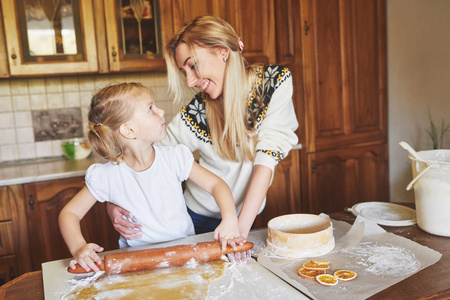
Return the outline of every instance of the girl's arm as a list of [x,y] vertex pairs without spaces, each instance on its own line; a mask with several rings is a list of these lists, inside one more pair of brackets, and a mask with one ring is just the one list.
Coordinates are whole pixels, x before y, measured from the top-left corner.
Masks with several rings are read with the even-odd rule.
[[266,166],[260,165],[255,165],[253,168],[253,172],[250,180],[246,196],[245,197],[244,202],[239,215],[239,231],[242,237],[247,238],[250,230],[267,193],[270,183],[272,176],[272,170]]
[[220,178],[194,161],[189,177],[189,178],[200,187],[213,196],[221,212],[222,221],[214,232],[214,238],[222,243],[222,249],[225,250],[227,243],[235,249],[236,249],[236,243],[241,245],[246,241],[239,234],[239,229],[237,215],[234,200],[230,189],[226,183]]
[[78,263],[87,271],[93,270],[97,272],[99,269],[95,263],[100,264],[102,259],[95,253],[103,251],[103,248],[93,243],[87,243],[82,234],[80,226],[80,221],[96,202],[96,200],[89,191],[87,187],[83,187],[61,211],[58,220],[61,233],[68,248],[74,258],[69,265],[73,270],[75,268],[75,264]]

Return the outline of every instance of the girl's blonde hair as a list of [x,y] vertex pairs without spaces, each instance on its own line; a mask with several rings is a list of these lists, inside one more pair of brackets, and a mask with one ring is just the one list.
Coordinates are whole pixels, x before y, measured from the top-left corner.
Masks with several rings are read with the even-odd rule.
[[[185,98],[186,85],[184,76],[180,71],[176,62],[176,49],[179,43],[185,43],[190,49],[196,61],[194,46],[196,45],[213,50],[219,47],[229,49],[229,55],[225,72],[223,96],[221,100],[211,100],[207,94],[206,114],[213,145],[220,157],[234,161],[246,161],[254,159],[255,151],[255,132],[248,122],[248,114],[247,99],[256,81],[256,73],[254,67],[248,65],[241,53],[238,36],[232,27],[225,21],[215,16],[202,16],[196,18],[190,23],[179,29],[178,31],[168,43],[165,50],[165,55],[167,66],[169,86],[169,91],[178,103]],[[197,75],[201,78],[200,69]]]
[[133,83],[123,83],[110,85],[105,87],[100,90],[92,97],[88,119],[89,123],[87,136],[90,144],[94,151],[102,157],[113,162],[118,162],[122,161],[122,146],[118,134],[118,130],[120,126],[128,121],[133,117],[136,100],[141,99],[144,92],[152,94],[148,88],[139,83],[131,82]]

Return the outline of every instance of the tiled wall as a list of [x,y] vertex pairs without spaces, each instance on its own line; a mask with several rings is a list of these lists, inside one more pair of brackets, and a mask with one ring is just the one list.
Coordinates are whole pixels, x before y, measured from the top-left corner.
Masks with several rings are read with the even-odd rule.
[[87,128],[87,115],[91,97],[94,91],[111,82],[137,81],[151,88],[155,94],[157,105],[166,111],[166,120],[170,121],[178,111],[180,105],[174,105],[167,95],[167,78],[165,73],[133,73],[131,74],[97,75],[19,79],[0,79],[0,162],[49,157],[62,155],[60,140],[35,142],[33,130],[32,111],[43,110],[51,110],[67,108],[81,108],[83,123],[83,128]]

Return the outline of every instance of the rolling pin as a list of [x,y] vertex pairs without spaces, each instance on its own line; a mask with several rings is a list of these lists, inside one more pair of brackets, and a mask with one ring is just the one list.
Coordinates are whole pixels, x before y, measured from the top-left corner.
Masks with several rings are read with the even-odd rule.
[[[161,248],[157,248],[135,251],[117,253],[105,255],[104,259],[98,268],[109,275],[113,274],[161,268],[184,265],[190,263],[197,263],[210,261],[220,259],[222,255],[232,252],[242,252],[250,250],[255,246],[252,242],[247,242],[242,245],[237,245],[237,251],[228,245],[226,249],[222,252],[221,244],[217,241],[205,242],[183,245]],[[81,274],[93,272],[84,270],[78,263],[75,270],[68,268],[68,273]]]

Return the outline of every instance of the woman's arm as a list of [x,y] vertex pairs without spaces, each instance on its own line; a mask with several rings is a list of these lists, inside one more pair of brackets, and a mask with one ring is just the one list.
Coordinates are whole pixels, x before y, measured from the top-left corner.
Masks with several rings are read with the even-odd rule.
[[238,218],[239,222],[239,231],[242,237],[247,238],[250,230],[263,202],[268,190],[272,176],[272,170],[266,166],[260,165],[255,165],[253,168],[253,172],[250,180],[246,196]]
[[236,249],[236,244],[242,244],[246,241],[239,235],[239,229],[237,215],[235,205],[231,191],[227,184],[220,178],[205,168],[194,162],[190,173],[189,178],[200,187],[213,196],[221,212],[222,221],[214,232],[214,238],[220,241],[224,250],[227,243],[235,249]]
[[97,266],[93,263],[101,264],[99,256],[95,253],[103,251],[103,248],[93,243],[88,244],[82,234],[80,226],[80,221],[92,207],[96,203],[96,199],[92,195],[86,187],[83,187],[61,211],[58,220],[61,233],[68,248],[75,259],[70,262],[70,266],[73,270],[78,262],[87,272],[91,269],[95,271],[99,270]]
[[110,218],[115,229],[120,235],[126,239],[138,239],[142,237],[142,233],[141,229],[142,225],[128,221],[122,216],[125,216],[130,219],[134,216],[131,213],[125,209],[117,205],[107,201],[106,208],[107,212]]

